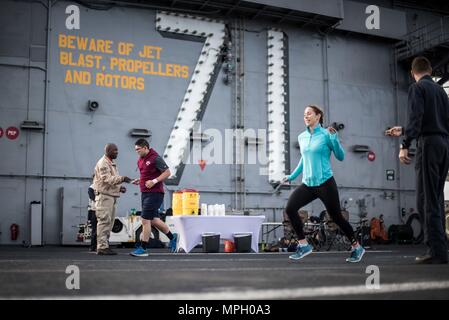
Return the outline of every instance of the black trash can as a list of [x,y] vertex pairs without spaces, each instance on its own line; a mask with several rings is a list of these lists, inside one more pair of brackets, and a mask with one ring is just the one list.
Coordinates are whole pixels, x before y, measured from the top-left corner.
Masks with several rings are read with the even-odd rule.
[[250,233],[235,233],[234,236],[235,252],[242,253],[247,253],[251,252],[252,234]]
[[220,234],[214,233],[205,233],[202,235],[203,251],[205,253],[217,253],[219,252],[220,244]]

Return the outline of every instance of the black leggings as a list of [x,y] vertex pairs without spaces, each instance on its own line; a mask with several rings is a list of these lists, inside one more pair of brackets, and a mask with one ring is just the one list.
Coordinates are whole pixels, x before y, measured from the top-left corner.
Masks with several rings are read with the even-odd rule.
[[286,208],[286,212],[298,237],[299,241],[305,239],[303,228],[304,226],[302,221],[297,211],[314,200],[318,198],[322,201],[333,222],[335,222],[348,238],[352,244],[356,242],[354,232],[352,227],[347,220],[344,219],[341,213],[341,210],[338,191],[336,183],[333,176],[321,185],[316,187],[309,187],[304,184],[302,184],[293,191],[288,200]]

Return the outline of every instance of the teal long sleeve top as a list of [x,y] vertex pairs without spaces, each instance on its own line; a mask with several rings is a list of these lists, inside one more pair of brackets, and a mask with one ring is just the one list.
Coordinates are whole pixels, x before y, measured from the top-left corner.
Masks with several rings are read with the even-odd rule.
[[306,185],[312,187],[321,185],[333,176],[330,158],[332,152],[339,161],[343,161],[345,154],[345,152],[339,141],[337,133],[333,134],[318,124],[315,128],[313,134],[311,134],[309,128],[308,128],[298,136],[298,140],[300,148],[301,158],[298,165],[294,171],[288,176],[288,180],[291,181],[297,178],[302,172],[302,182]]

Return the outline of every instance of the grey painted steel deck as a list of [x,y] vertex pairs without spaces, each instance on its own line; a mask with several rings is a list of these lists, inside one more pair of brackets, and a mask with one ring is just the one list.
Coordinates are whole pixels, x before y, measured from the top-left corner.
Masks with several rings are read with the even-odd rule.
[[[278,299],[293,298],[320,299],[327,298],[350,299],[449,299],[449,265],[414,265],[414,256],[423,252],[422,246],[378,246],[374,249],[368,250],[361,264],[349,264],[345,262],[347,252],[332,251],[315,253],[298,262],[289,261],[287,253],[253,254],[204,254],[199,252],[188,254],[169,254],[166,249],[152,250],[149,257],[135,258],[128,255],[130,249],[118,249],[119,255],[107,257],[88,253],[86,248],[60,247],[31,248],[0,247],[0,298],[56,298],[169,299],[237,299],[241,298],[258,299]],[[348,292],[364,285],[368,276],[365,272],[368,265],[377,265],[380,270],[380,285],[390,288],[395,283],[399,290],[378,293],[374,290],[363,289],[355,295]],[[66,290],[65,283],[67,275],[65,271],[68,265],[77,265],[80,270],[80,290]],[[434,283],[441,284],[439,289]]]

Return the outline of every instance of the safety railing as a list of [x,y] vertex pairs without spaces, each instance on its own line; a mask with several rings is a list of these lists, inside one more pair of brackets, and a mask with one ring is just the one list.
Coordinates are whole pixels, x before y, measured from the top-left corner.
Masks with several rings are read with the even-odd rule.
[[400,61],[416,55],[420,53],[445,43],[449,43],[449,16],[445,16],[429,24],[417,29],[403,37],[405,39],[395,45],[396,60]]

